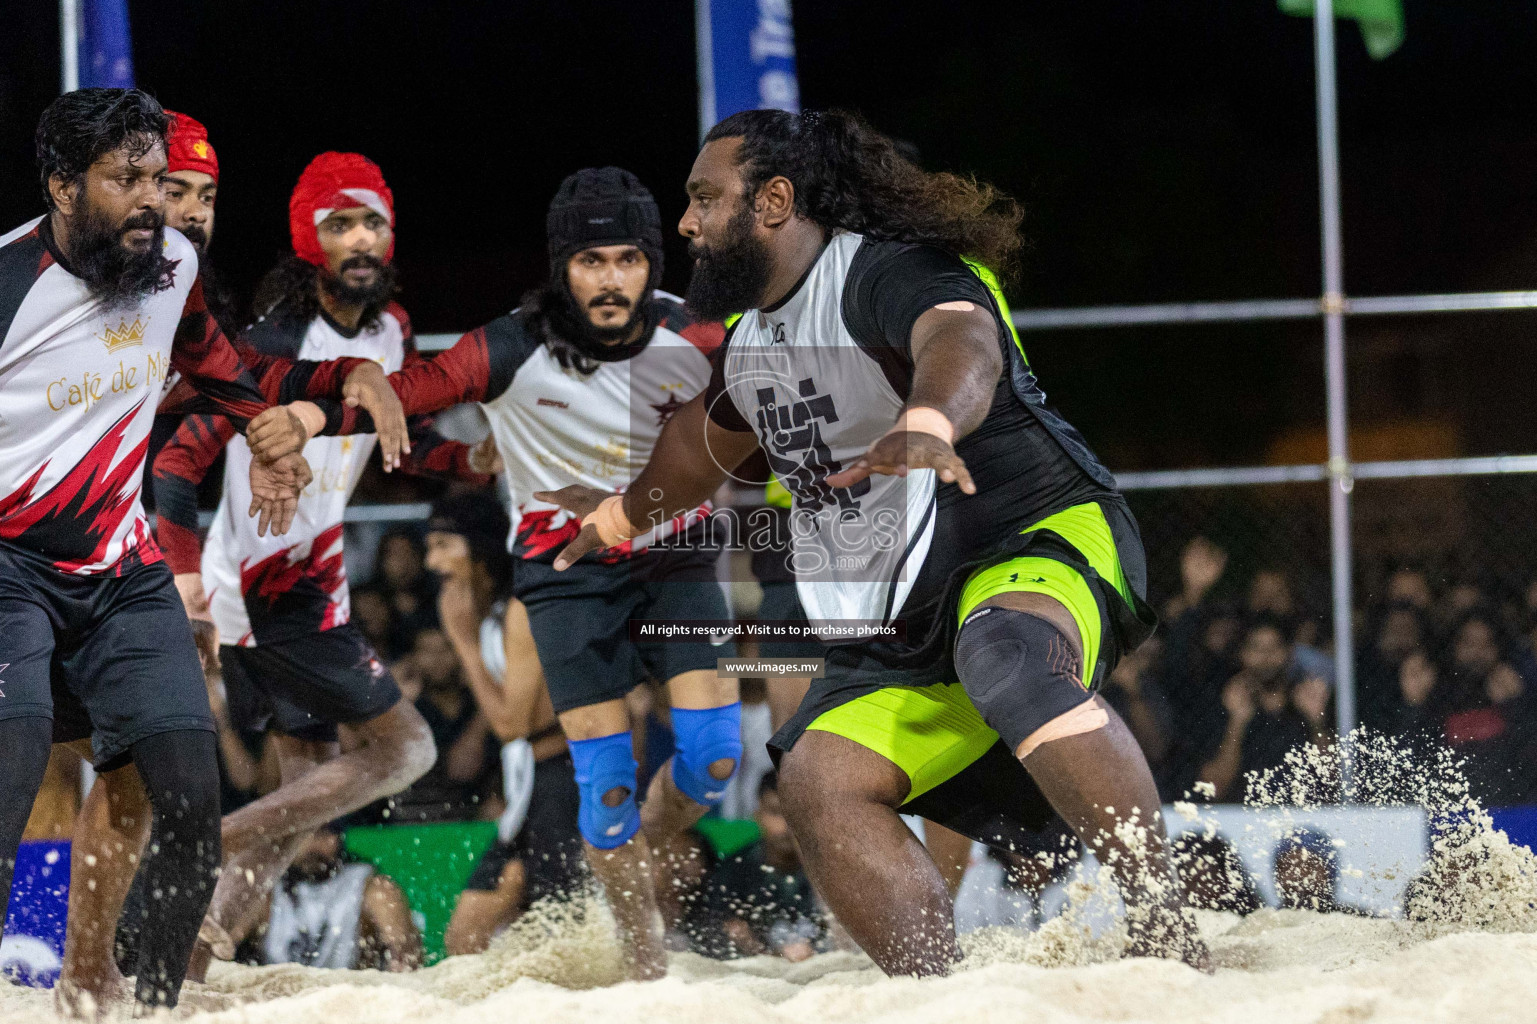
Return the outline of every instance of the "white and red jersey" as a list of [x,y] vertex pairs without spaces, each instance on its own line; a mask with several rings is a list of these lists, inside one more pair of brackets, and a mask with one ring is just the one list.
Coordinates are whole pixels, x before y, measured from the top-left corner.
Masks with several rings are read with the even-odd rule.
[[[694,321],[677,297],[658,292],[659,322],[646,345],[630,357],[599,363],[591,374],[567,368],[529,325],[527,313],[516,310],[466,334],[452,348],[391,378],[408,413],[436,410],[458,402],[478,401],[488,417],[505,469],[512,501],[509,549],[520,558],[550,561],[580,530],[579,520],[564,510],[533,498],[535,492],[579,484],[608,491],[622,491],[647,463],[664,424],[675,411],[708,386],[712,356],[724,333],[719,323]],[[684,528],[709,510],[707,505],[686,517],[681,516],[598,556],[609,561],[622,559]]]
[[74,574],[118,574],[161,559],[140,499],[144,461],[156,406],[172,370],[241,428],[269,403],[211,317],[203,301],[196,250],[177,230],[164,231],[165,276],[149,294],[114,306],[92,295],[85,282],[73,274],[53,241],[49,219],[40,218],[0,237],[0,541],[45,558],[61,571]]
[[[247,515],[252,499],[249,477],[252,454],[247,444],[222,417],[189,416],[155,461],[155,489],[163,523],[182,527],[161,531],[162,544],[174,572],[200,572],[222,643],[251,646],[332,628],[350,618],[349,590],[343,559],[344,512],[378,439],[374,433],[313,437],[302,450],[314,477],[301,495],[294,523],[286,535],[258,537],[256,520]],[[416,353],[409,318],[400,305],[392,303],[373,323],[350,332],[322,313],[306,323],[267,319],[245,332],[245,342],[262,355],[279,359],[323,362],[342,358],[369,359],[391,373],[421,359]],[[411,422],[413,449],[404,467],[412,471],[474,479],[467,463],[468,446],[437,437],[426,417]],[[196,542],[195,489],[222,448],[227,454],[220,502],[199,559]],[[191,511],[192,523],[179,523]]]

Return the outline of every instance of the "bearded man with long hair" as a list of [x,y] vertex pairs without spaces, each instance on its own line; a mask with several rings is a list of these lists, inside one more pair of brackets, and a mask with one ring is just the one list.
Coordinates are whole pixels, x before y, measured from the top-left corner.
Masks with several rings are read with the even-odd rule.
[[960,956],[943,876],[897,812],[916,814],[1006,850],[1059,813],[1114,871],[1129,908],[1130,953],[1174,957],[1205,967],[1209,956],[1179,903],[1151,773],[1128,728],[1095,692],[1118,658],[1148,637],[1155,620],[1145,601],[1146,567],[1137,526],[1112,477],[1076,430],[1049,405],[982,269],[1009,271],[1019,248],[1020,207],[995,189],[952,174],[925,172],[901,156],[892,141],[850,114],[756,110],[734,115],[710,130],[687,183],[690,204],[680,223],[696,262],[686,302],[703,318],[745,311],[730,329],[707,392],[677,411],[640,474],[620,496],[573,486],[546,497],[585,517],[582,532],[556,559],[557,569],[700,501],[761,445],[776,476],[792,494],[793,563],[799,596],[811,623],[858,620],[869,635],[828,649],[826,671],[770,744],[780,766],[781,793],[813,883],[854,938],[890,974],[943,974]]

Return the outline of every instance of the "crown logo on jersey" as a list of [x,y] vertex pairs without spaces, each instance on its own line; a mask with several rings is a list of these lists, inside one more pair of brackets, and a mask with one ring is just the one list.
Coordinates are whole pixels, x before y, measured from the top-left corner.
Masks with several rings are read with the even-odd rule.
[[109,353],[123,349],[142,345],[145,334],[146,326],[142,318],[137,316],[131,325],[121,318],[118,327],[107,326],[102,338]]

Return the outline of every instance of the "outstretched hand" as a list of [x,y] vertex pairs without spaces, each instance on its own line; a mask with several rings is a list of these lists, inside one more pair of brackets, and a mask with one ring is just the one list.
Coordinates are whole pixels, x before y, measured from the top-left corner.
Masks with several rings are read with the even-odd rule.
[[[536,499],[560,506],[574,514],[579,520],[584,519],[594,511],[602,501],[613,493],[581,485],[571,485],[555,491],[541,491],[534,494]],[[565,569],[587,554],[605,547],[594,525],[583,525],[577,536],[557,556],[553,566],[559,571]]]
[[292,524],[301,492],[314,479],[309,465],[301,454],[293,453],[273,461],[252,460],[249,475],[253,498],[248,514],[258,517],[258,536],[285,534]]
[[401,465],[401,456],[411,451],[405,414],[403,407],[381,366],[371,361],[365,361],[351,371],[344,382],[342,392],[345,404],[350,407],[360,407],[371,416],[379,442],[383,470],[387,473]]
[[942,483],[957,483],[962,491],[968,495],[975,494],[977,489],[964,462],[956,453],[952,445],[936,435],[920,431],[893,431],[880,438],[865,454],[847,468],[826,478],[826,484],[836,488],[847,488],[874,474],[905,476],[913,469],[933,469]]

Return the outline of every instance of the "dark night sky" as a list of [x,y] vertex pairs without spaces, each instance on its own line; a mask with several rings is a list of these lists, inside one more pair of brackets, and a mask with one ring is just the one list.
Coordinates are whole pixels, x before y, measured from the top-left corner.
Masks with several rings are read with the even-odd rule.
[[[1311,24],[1279,14],[1270,0],[1083,0],[1074,4],[805,0],[794,11],[804,104],[851,107],[919,146],[927,163],[995,180],[1026,202],[1030,256],[1011,296],[1019,306],[1310,295],[1319,289]],[[397,195],[405,302],[422,330],[462,330],[509,308],[544,272],[543,208],[562,175],[587,163],[620,163],[642,176],[674,219],[697,136],[691,2],[342,2],[296,4],[130,0],[139,84],[208,124],[223,167],[216,257],[226,276],[244,289],[286,246],[286,197],[301,167],[321,148],[358,149],[380,161]],[[1351,294],[1525,288],[1537,283],[1537,62],[1537,4],[1461,5],[1407,0],[1407,44],[1384,63],[1369,61],[1353,24],[1339,23],[1347,287]],[[1026,339],[1050,394],[1119,468],[1261,460],[1273,438],[1322,424],[1319,329],[1310,324],[1054,334]],[[1524,346],[1534,318],[1514,315],[1367,323],[1352,331],[1353,406],[1364,423],[1430,418],[1451,424],[1461,451],[1537,449],[1537,423],[1515,373],[1490,374],[1490,367],[1533,366]],[[9,227],[41,211],[30,155],[32,126],[58,83],[56,2],[11,0],[0,60],[0,225]],[[672,248],[667,283],[680,291],[687,278],[680,246]]]

